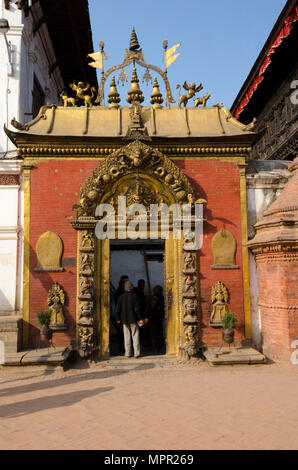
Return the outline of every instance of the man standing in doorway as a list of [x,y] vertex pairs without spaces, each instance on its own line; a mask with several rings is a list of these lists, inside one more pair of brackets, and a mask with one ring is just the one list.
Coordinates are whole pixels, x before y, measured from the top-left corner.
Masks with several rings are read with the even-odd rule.
[[143,322],[142,314],[138,297],[133,291],[134,289],[131,282],[127,280],[124,285],[124,293],[119,297],[116,308],[116,317],[118,323],[122,322],[123,324],[124,341],[125,349],[125,357],[131,357],[132,353],[132,345],[133,343],[134,357],[136,358],[140,357],[139,326],[142,326]]
[[114,295],[115,306],[116,304],[117,306],[117,302],[119,298],[124,292],[124,285],[127,280],[129,280],[129,277],[126,275],[122,275],[120,279],[118,287],[115,292]]

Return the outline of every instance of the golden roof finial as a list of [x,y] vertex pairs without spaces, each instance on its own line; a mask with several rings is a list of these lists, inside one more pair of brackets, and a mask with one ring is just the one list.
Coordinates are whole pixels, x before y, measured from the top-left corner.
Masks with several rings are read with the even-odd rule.
[[139,82],[135,66],[133,66],[133,72],[131,80],[131,86],[129,92],[128,90],[128,95],[126,99],[128,103],[136,102],[141,103],[145,100],[144,99],[142,92],[139,87]]
[[158,109],[156,108],[161,108],[161,105],[163,102],[162,94],[160,92],[156,76],[154,78],[153,88],[151,96],[150,103],[153,104],[153,108]]
[[134,27],[133,26],[131,34],[129,50],[131,51],[135,51],[139,49],[140,47]]
[[118,108],[119,106],[120,99],[119,95],[120,96],[117,90],[115,79],[115,76],[112,76],[112,80],[110,86],[110,90],[108,96],[108,103],[110,103],[109,108]]

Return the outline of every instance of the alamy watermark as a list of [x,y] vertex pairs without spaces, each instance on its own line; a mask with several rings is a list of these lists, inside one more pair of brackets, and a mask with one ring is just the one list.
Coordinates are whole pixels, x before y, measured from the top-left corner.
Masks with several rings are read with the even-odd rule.
[[152,240],[161,239],[168,239],[172,230],[174,239],[179,239],[183,237],[186,241],[184,247],[189,250],[197,250],[201,248],[203,243],[203,204],[194,204],[194,210],[192,204],[173,204],[169,206],[165,203],[157,204],[150,204],[149,210],[142,204],[135,203],[127,206],[126,196],[119,196],[117,210],[113,205],[104,203],[97,206],[95,213],[96,217],[100,218],[97,223],[95,231],[97,238],[102,240],[107,239],[116,239],[116,226],[117,228],[117,238],[134,240],[139,239],[148,239]]

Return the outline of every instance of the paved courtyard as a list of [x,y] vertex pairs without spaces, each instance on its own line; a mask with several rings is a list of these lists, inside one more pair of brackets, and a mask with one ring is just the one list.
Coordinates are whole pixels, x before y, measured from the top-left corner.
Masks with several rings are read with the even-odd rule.
[[111,362],[101,362],[97,364],[79,364],[65,372],[60,369],[24,367],[0,369],[0,449],[218,449],[298,449],[298,366],[272,364],[264,365],[211,367],[205,363],[181,365],[166,358],[127,360],[114,358]]

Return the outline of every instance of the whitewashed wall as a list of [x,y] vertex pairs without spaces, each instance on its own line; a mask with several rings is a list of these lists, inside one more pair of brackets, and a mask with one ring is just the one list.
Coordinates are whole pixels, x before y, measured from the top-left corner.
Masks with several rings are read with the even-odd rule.
[[[0,313],[3,314],[17,311],[21,306],[20,292],[18,289],[18,253],[20,245],[19,236],[21,231],[21,227],[19,221],[19,213],[20,185],[0,185]],[[14,174],[19,175],[21,167],[21,162],[15,161],[0,161],[0,176],[10,175]]]
[[18,174],[20,182],[18,186],[6,185],[0,185],[0,315],[22,311],[22,276],[23,254],[23,188],[22,161],[17,159],[16,149],[3,130],[3,124],[11,128],[10,122],[14,118],[22,124],[32,120],[32,108],[34,80],[35,75],[45,95],[45,104],[50,103],[58,104],[59,100],[58,94],[65,86],[58,66],[50,77],[49,70],[56,60],[50,37],[45,22],[40,28],[34,37],[32,33],[33,15],[35,20],[41,17],[42,13],[39,2],[35,3],[26,19],[22,10],[18,10],[16,4],[11,1],[9,10],[4,9],[4,1],[0,1],[0,17],[8,20],[10,28],[6,35],[11,52],[11,62],[9,58],[4,35],[0,33],[0,175],[11,174]]

